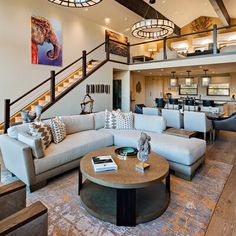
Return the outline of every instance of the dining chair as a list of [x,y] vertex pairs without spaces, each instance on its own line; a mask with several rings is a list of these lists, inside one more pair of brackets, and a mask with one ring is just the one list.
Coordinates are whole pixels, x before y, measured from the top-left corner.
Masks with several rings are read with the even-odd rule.
[[207,118],[205,113],[203,112],[184,111],[184,129],[194,131],[200,132],[204,133],[204,140],[206,140],[206,136],[207,132],[210,132],[210,140],[213,140],[213,132],[212,121]]
[[181,110],[164,109],[162,109],[162,117],[165,118],[167,123],[167,127],[171,127],[178,128],[178,129],[183,128],[183,116],[180,111]]
[[144,107],[143,108],[143,114],[146,115],[159,115],[159,113],[158,108]]

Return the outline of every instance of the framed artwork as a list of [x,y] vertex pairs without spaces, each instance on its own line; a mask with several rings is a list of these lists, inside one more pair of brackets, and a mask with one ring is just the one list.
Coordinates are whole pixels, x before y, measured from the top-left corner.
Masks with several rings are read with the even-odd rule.
[[107,30],[105,32],[106,37],[108,37],[110,39],[123,43],[121,44],[115,42],[111,42],[110,40],[109,47],[109,52],[112,54],[119,55],[117,56],[127,57],[128,53],[127,46],[123,44],[127,44],[128,42],[128,37],[125,37],[124,35],[114,32]]
[[50,20],[43,17],[37,16],[32,16],[31,19],[31,64],[37,64],[55,66],[62,66],[62,28],[60,22],[54,20]]

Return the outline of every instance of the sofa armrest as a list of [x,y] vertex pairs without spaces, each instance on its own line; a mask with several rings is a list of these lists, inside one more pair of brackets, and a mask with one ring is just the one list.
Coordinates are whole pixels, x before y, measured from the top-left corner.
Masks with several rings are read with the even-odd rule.
[[47,209],[40,201],[37,202],[10,216],[1,221],[0,222],[0,236],[3,235],[36,235],[44,236],[48,235],[48,216]]
[[0,212],[0,220],[1,220],[21,210],[26,207],[26,185],[21,181],[17,181],[12,183],[1,186],[0,187],[0,207],[1,205]]
[[7,169],[14,174],[27,185],[33,185],[35,182],[35,170],[34,165],[31,148],[27,145],[15,139],[11,138],[7,135],[0,135],[0,146],[4,163]]

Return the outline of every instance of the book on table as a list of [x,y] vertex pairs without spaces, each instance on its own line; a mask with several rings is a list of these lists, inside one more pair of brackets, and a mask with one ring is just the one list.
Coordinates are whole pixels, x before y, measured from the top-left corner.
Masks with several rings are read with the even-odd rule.
[[117,165],[110,155],[106,156],[100,156],[92,157],[92,162],[95,172],[109,171],[116,170],[118,169]]

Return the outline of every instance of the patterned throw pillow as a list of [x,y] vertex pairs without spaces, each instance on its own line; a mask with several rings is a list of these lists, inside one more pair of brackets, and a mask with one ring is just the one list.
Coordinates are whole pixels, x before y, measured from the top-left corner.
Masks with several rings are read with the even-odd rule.
[[66,127],[64,123],[57,117],[55,118],[54,118],[49,121],[49,125],[51,129],[52,132],[53,142],[57,144],[61,142],[66,136]]
[[34,137],[41,138],[42,140],[43,146],[45,150],[50,144],[52,140],[52,136],[50,127],[44,123],[42,122],[38,122],[40,123],[29,123],[29,134]]
[[131,129],[134,129],[134,117],[132,112],[126,113],[121,112],[117,114],[117,124],[116,129],[122,129],[120,130],[129,129],[127,130]]
[[108,129],[116,129],[117,121],[117,114],[121,112],[120,110],[109,112],[111,111],[105,110],[105,127],[103,128]]

